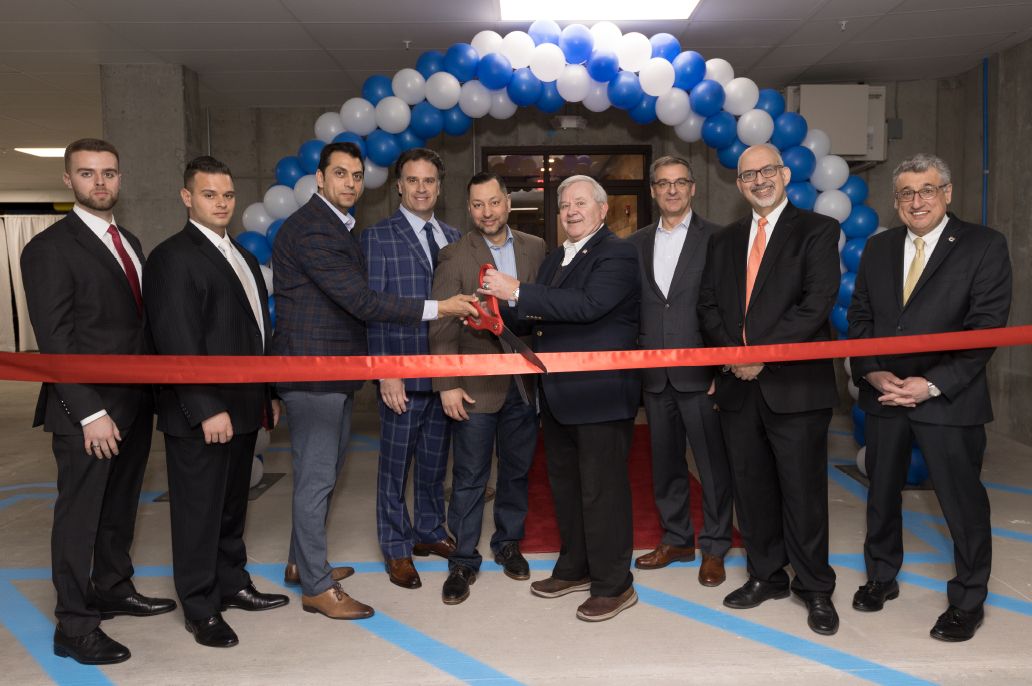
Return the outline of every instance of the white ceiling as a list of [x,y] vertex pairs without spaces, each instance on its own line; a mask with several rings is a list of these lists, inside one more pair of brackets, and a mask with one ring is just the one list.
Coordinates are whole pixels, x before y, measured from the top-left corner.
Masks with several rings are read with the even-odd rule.
[[[199,73],[204,105],[270,107],[313,106],[336,107],[359,92],[364,79],[373,74],[389,74],[412,65],[423,51],[469,41],[480,30],[492,29],[502,34],[529,28],[526,22],[500,22],[496,0],[31,0],[1,0],[0,5],[0,189],[35,188],[38,175],[52,176],[52,165],[9,151],[16,146],[62,146],[75,137],[100,134],[99,63],[180,63]],[[691,20],[676,22],[619,22],[624,32],[673,33],[685,48],[729,60],[737,72],[771,88],[792,83],[907,80],[951,76],[975,66],[981,58],[1032,37],[1032,0],[702,0]]]

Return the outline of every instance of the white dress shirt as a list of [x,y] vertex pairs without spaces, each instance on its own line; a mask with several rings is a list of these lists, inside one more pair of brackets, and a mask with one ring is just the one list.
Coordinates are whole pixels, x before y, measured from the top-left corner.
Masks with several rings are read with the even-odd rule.
[[580,250],[594,235],[600,229],[603,224],[600,224],[598,227],[587,235],[575,242],[571,242],[568,238],[563,244],[564,252],[564,258],[561,264],[562,267],[567,266],[574,258]]
[[[939,224],[935,228],[925,235],[921,237],[924,242],[925,267],[927,267],[928,262],[949,220],[948,215],[945,215]],[[916,253],[916,248],[913,241],[918,236],[908,229],[907,234],[907,239],[904,243],[903,274],[903,283],[905,283],[911,267],[913,259]]]
[[655,281],[665,298],[669,295],[669,289],[685,242],[693,212],[690,209],[678,224],[669,229],[665,228],[662,219],[658,222],[655,238],[653,261],[653,269]]
[[[766,216],[767,222],[764,230],[766,236],[765,247],[769,245],[773,232],[778,221],[788,202],[787,197]],[[753,210],[752,219],[746,255],[746,264],[748,264],[748,258],[758,230],[758,220],[762,217]]]
[[[253,293],[257,301],[257,305],[260,309],[263,305],[260,301],[260,291],[257,286],[254,276],[244,258],[229,239],[228,234],[224,237],[191,219],[190,222],[225,256],[228,251],[237,265],[233,270],[238,275],[243,274],[247,281],[243,286],[246,292],[248,288],[253,289]],[[256,318],[262,337],[264,347],[265,332],[264,327],[264,317],[259,309]]]
[[[418,217],[403,206],[399,208],[413,230],[428,260],[431,261],[429,246],[424,228],[426,221]],[[428,321],[437,319],[438,313],[438,301],[429,299],[424,302],[422,321]],[[429,221],[432,225],[434,238],[438,248],[442,248],[448,244],[445,236],[435,217],[431,216]]]

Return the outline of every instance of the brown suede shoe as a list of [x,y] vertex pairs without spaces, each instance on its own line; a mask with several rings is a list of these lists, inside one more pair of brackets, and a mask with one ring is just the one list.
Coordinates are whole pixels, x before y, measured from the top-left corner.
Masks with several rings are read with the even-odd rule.
[[[290,586],[295,586],[300,585],[299,567],[295,564],[289,563],[285,566],[284,575],[284,584]],[[348,566],[331,568],[331,577],[334,582],[337,582],[347,578],[354,574],[354,568]]]
[[587,577],[577,580],[568,580],[558,579],[551,575],[549,578],[533,582],[531,585],[531,592],[535,595],[546,598],[556,598],[567,594],[573,592],[590,590],[591,583],[591,579]]
[[421,587],[421,580],[414,566],[411,558],[406,557],[393,560],[387,560],[385,565],[391,582],[403,588],[412,589],[416,589]]
[[700,584],[709,587],[713,587],[718,586],[724,582],[726,578],[723,557],[702,553],[702,562],[700,566],[698,577]]
[[680,547],[664,544],[660,544],[656,549],[635,559],[635,567],[639,569],[650,570],[663,568],[676,561],[691,561],[695,559],[695,551],[694,547]]
[[577,608],[576,617],[584,621],[595,622],[604,621],[612,618],[621,612],[637,603],[638,597],[632,585],[619,596],[613,597],[592,596]]
[[345,620],[355,620],[364,619],[374,616],[374,609],[350,597],[337,582],[331,587],[324,592],[316,596],[302,595],[302,607],[304,611],[311,613],[318,613],[332,619]]
[[433,554],[446,559],[449,558],[456,549],[456,545],[453,539],[447,537],[434,543],[417,543],[413,546],[412,555],[423,557]]

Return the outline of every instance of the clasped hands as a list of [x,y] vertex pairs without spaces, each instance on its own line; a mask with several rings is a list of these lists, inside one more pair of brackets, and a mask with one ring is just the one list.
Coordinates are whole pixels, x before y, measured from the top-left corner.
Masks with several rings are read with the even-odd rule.
[[882,394],[877,399],[883,405],[890,406],[913,407],[926,400],[930,397],[927,378],[921,377],[909,377],[902,380],[890,371],[875,371],[867,374],[865,378],[872,387]]

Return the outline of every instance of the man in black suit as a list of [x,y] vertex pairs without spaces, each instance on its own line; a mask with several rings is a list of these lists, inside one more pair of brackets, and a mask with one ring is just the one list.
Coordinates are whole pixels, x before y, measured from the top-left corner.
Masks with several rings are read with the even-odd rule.
[[[769,599],[788,597],[790,587],[785,565],[791,562],[795,575],[790,588],[807,604],[809,628],[823,635],[835,634],[840,621],[831,600],[836,574],[828,562],[827,433],[837,394],[831,360],[815,360],[789,363],[730,365],[715,377],[715,395],[733,477],[735,509],[747,554],[748,582],[725,598],[724,605],[736,609],[752,608]],[[796,208],[787,202],[785,187],[791,176],[775,146],[760,145],[747,148],[738,162],[738,188],[753,209],[752,214],[730,225],[711,238],[697,310],[708,342],[714,346],[783,344],[830,340],[829,315],[837,294],[840,277],[837,243],[841,228],[835,220]]]
[[[659,569],[679,560],[694,561],[696,536],[691,519],[689,501],[690,472],[685,458],[686,438],[694,456],[703,493],[704,529],[698,537],[702,558],[698,576],[701,585],[716,586],[725,581],[724,557],[731,545],[732,505],[731,478],[718,417],[708,392],[714,380],[712,367],[672,367],[643,370],[643,396],[652,441],[653,491],[664,533],[660,546],[635,560],[638,569]],[[638,248],[642,286],[640,347],[647,349],[704,347],[696,309],[708,242],[718,227],[694,212],[691,205],[696,187],[690,163],[684,158],[666,155],[654,161],[650,169],[651,194],[662,214],[660,221],[640,229],[628,239]]]
[[[577,610],[578,619],[603,622],[638,602],[630,569],[633,530],[627,462],[640,395],[640,376],[636,369],[550,374],[541,377],[542,424],[548,471],[563,546],[550,578],[531,583],[533,594],[551,599],[576,591],[590,590],[590,597]],[[560,221],[568,237],[560,250],[553,251],[542,263],[535,283],[524,284],[496,269],[487,270],[481,292],[515,302],[514,315],[531,326],[537,352],[628,350],[637,348],[641,285],[636,249],[629,243],[621,240],[606,227],[607,193],[594,179],[586,176],[571,176],[558,185]]]
[[[158,427],[165,435],[170,504],[174,580],[189,630],[201,646],[228,647],[238,644],[237,635],[222,618],[220,611],[234,607],[254,612],[288,604],[287,596],[257,592],[245,568],[247,559],[243,536],[253,455],[259,428],[276,426],[279,415],[279,401],[272,402],[267,384],[195,384],[162,387],[158,400]],[[263,355],[271,337],[265,284],[258,263],[251,254],[233,242],[227,232],[235,205],[235,192],[229,167],[206,155],[187,163],[181,197],[190,217],[184,229],[154,248],[143,285],[157,353],[172,355]]]
[[[875,612],[900,593],[896,578],[903,561],[901,495],[910,462],[912,441],[922,449],[934,487],[954,542],[956,576],[947,583],[948,607],[931,629],[931,637],[945,641],[970,640],[982,622],[991,564],[990,504],[980,476],[986,441],[985,424],[993,419],[985,368],[994,349],[978,349],[892,356],[853,357],[850,371],[860,392],[859,405],[866,414],[866,465],[870,481],[864,554],[869,581],[854,595],[854,609]],[[848,315],[850,338],[892,337],[1000,327],[1006,326],[1011,300],[1011,267],[1005,236],[989,228],[968,223],[946,214],[952,193],[950,168],[935,155],[919,154],[897,165],[893,177],[895,205],[903,225],[871,238],[865,246]]]
[[[107,636],[99,627],[102,618],[161,614],[176,609],[174,600],[141,596],[132,584],[133,568],[130,556],[138,503],[153,432],[153,399],[150,385],[42,384],[33,424],[51,433],[58,474],[51,544],[53,582],[57,595],[54,653],[87,664],[111,664],[130,659],[129,649]],[[139,283],[145,258],[139,240],[123,227],[117,227],[113,215],[120,189],[119,154],[109,142],[82,138],[66,147],[64,182],[77,198],[71,213],[29,241],[20,258],[29,313],[41,353],[57,354],[151,354]]]

